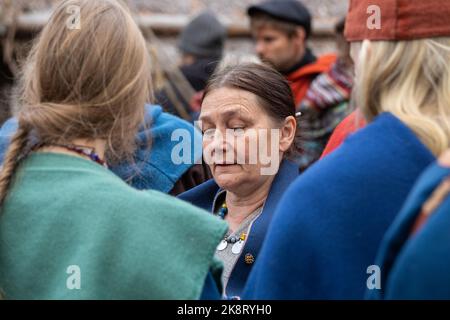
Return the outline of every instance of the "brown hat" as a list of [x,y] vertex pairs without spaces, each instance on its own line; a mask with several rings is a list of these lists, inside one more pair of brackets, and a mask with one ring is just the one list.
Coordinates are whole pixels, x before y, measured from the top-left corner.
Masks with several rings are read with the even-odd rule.
[[423,38],[450,36],[450,0],[350,0],[350,4],[345,27],[345,36],[348,41],[360,41],[365,39],[374,40],[409,40]]

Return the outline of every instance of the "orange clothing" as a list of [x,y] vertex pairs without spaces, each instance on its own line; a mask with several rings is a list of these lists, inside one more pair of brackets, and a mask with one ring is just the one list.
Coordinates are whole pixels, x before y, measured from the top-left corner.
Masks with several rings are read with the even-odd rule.
[[322,154],[321,159],[338,148],[349,135],[355,132],[366,125],[365,121],[362,117],[357,111],[354,111],[346,117],[336,128],[333,132],[329,140],[325,149]]
[[336,61],[337,57],[335,54],[329,54],[320,57],[313,63],[304,66],[291,73],[286,76],[287,79],[290,83],[291,88],[293,92],[296,105],[298,106],[305,96],[308,90],[311,83],[318,74],[328,71]]

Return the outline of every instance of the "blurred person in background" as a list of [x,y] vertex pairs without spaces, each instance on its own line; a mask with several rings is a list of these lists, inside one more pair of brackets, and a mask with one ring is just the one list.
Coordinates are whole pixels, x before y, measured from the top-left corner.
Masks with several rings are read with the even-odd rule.
[[307,45],[307,41],[311,33],[311,15],[309,11],[300,1],[292,0],[277,1],[275,0],[270,0],[256,5],[249,6],[247,12],[250,18],[250,24],[251,30],[255,43],[255,50],[262,61],[269,64],[286,77],[290,84],[297,107],[304,98],[313,80],[320,74],[329,70],[336,60],[336,54],[326,55],[317,58],[312,51]]
[[[195,121],[198,117],[201,97],[208,80],[215,70],[222,57],[227,34],[226,28],[211,11],[204,11],[195,17],[183,30],[178,40],[178,48],[181,53],[181,63],[179,67],[181,74],[190,86],[195,94],[191,98],[186,98],[186,92],[181,92],[183,86],[169,80],[164,88],[160,91],[156,93],[156,100],[167,111],[181,117],[185,112],[190,118],[185,120]],[[184,112],[180,112],[179,108],[183,108]]]
[[331,69],[317,76],[312,83],[305,97],[300,104],[299,110],[301,113],[300,123],[302,138],[298,147],[299,151],[299,156],[296,160],[300,167],[301,172],[306,169],[320,157],[333,131],[336,127],[352,110],[349,103],[351,91],[353,83],[353,64],[350,54],[350,44],[346,40],[343,35],[345,24],[345,19],[341,19],[335,26],[336,38],[336,43],[338,51],[338,57],[336,62],[332,65]]

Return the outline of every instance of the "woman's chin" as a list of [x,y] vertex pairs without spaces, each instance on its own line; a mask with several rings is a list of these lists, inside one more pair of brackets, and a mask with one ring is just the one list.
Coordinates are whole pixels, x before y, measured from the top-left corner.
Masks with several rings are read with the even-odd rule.
[[215,181],[221,188],[226,190],[231,191],[235,189],[240,186],[243,179],[240,178],[241,174],[239,173],[232,173],[218,172],[216,171],[213,176]]

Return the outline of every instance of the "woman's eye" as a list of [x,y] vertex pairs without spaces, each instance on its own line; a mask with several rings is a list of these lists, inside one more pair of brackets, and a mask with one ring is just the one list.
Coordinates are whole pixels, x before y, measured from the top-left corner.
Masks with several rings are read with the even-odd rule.
[[211,128],[212,129],[206,129],[203,133],[203,137],[206,138],[210,138],[214,137],[215,133],[215,129]]
[[234,137],[235,136],[240,136],[244,135],[245,131],[244,129],[246,128],[242,127],[238,127],[236,128],[231,129],[233,130]]

